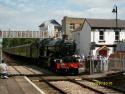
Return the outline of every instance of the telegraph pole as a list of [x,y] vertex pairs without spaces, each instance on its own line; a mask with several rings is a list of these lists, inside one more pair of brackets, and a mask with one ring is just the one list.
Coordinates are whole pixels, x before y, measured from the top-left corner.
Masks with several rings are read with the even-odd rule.
[[93,74],[94,72],[94,61],[92,57],[93,55],[93,51],[95,48],[95,42],[91,42],[90,47],[90,74]]

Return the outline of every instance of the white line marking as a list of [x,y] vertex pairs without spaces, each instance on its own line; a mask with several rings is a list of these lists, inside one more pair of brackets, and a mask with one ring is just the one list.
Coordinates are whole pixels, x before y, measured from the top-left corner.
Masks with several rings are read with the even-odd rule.
[[32,82],[25,76],[23,77],[35,88],[42,94],[45,94],[45,92],[44,92],[37,86]]

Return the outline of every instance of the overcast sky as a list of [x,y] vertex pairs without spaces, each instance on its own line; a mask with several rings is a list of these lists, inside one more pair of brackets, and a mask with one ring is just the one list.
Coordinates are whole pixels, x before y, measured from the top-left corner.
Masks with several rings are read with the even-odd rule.
[[54,19],[58,21],[60,23],[64,16],[76,17],[89,18],[102,18],[111,19],[115,18],[115,14],[112,13],[113,6],[116,4],[118,7],[118,18],[121,19],[125,19],[124,14],[125,16],[125,0],[0,0],[0,30],[39,30],[38,26],[43,22],[47,20]]

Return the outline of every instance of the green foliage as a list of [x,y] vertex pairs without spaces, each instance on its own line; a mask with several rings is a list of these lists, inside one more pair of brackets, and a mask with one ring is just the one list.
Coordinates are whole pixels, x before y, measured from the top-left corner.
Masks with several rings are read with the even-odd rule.
[[27,44],[36,42],[36,41],[40,39],[27,38],[4,38],[3,41],[2,45],[4,46],[2,47],[14,47],[15,46]]

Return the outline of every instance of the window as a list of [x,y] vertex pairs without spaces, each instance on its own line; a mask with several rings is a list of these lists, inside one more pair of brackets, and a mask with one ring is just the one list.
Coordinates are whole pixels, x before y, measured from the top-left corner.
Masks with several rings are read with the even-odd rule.
[[120,36],[119,31],[115,31],[115,41],[118,41],[119,39],[119,34]]
[[99,40],[104,40],[104,31],[99,31]]
[[83,26],[81,25],[83,24],[79,24],[79,27]]
[[72,32],[75,28],[75,24],[74,23],[70,23],[70,29]]

